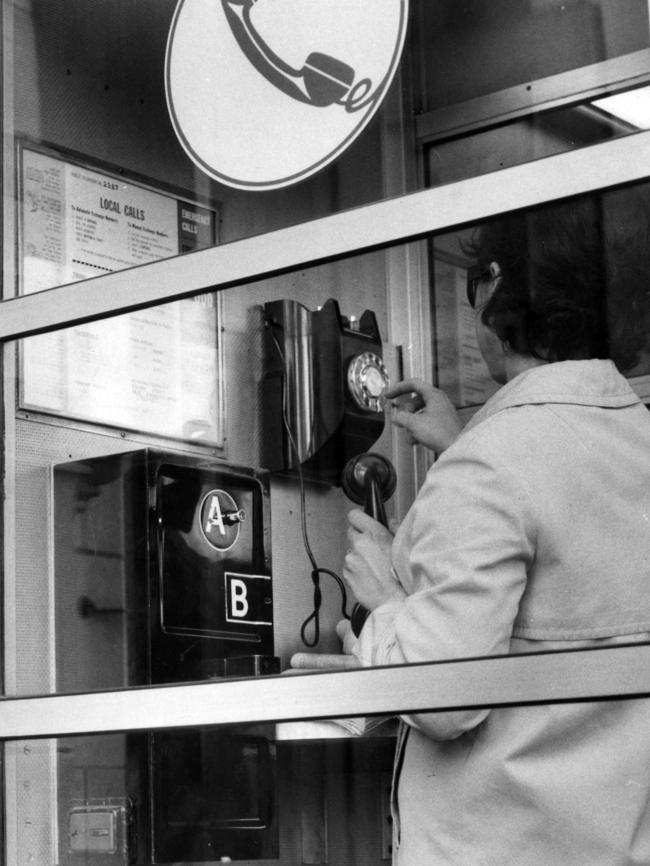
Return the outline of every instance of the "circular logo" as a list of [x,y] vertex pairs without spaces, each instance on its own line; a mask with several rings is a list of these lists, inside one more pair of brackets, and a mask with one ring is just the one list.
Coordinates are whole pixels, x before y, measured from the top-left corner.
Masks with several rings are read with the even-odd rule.
[[241,524],[245,518],[245,512],[239,508],[231,495],[223,490],[215,489],[208,492],[203,498],[200,508],[200,521],[202,533],[209,544],[218,551],[225,552],[235,545],[239,537]]
[[234,0],[178,0],[168,39],[165,74],[167,102],[174,130],[188,155],[204,172],[225,185],[248,190],[271,190],[301,181],[329,164],[357,138],[379,107],[396,72],[404,43],[409,0]]

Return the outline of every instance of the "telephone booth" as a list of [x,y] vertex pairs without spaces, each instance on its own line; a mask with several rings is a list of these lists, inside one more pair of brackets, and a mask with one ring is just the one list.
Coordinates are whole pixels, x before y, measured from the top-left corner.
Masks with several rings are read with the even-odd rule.
[[[417,382],[438,387],[461,426],[469,425],[498,389],[480,346],[480,320],[467,295],[479,263],[476,241],[481,226],[563,201],[594,200],[603,236],[618,225],[629,273],[645,275],[647,252],[642,217],[650,208],[650,20],[647,0],[381,0],[219,0],[1,0],[3,165],[2,267],[2,689],[3,810],[0,863],[9,866],[142,866],[234,862],[284,866],[400,866],[397,797],[405,730],[424,715],[504,708],[648,702],[648,642],[602,647],[513,648],[510,656],[441,651],[414,664],[394,653],[387,665],[350,657],[345,622],[361,633],[366,614],[345,578],[351,508],[365,510],[393,533],[405,518],[440,454],[409,436],[395,410],[421,412]],[[632,299],[629,281],[611,278],[602,297],[628,383],[642,404],[650,405],[650,351],[645,304]],[[625,825],[625,803],[645,793],[650,775],[616,776],[616,745],[604,735],[602,761],[613,763],[612,814],[602,827]],[[603,455],[603,478],[615,479],[618,464]],[[606,248],[584,266],[612,264]],[[412,383],[399,398],[384,395],[399,382]],[[632,550],[642,534],[630,529],[624,547]]]

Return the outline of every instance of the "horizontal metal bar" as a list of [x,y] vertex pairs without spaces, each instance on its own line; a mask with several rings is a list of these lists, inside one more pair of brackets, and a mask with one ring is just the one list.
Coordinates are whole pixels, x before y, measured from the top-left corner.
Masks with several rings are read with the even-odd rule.
[[0,702],[0,739],[44,738],[91,733],[146,730],[218,724],[274,722],[435,711],[519,704],[550,703],[650,696],[650,644],[610,648],[403,666],[192,684],[73,695],[5,699]]
[[567,196],[642,179],[650,174],[650,131],[549,157],[468,180],[430,189],[227,244],[3,302],[0,306],[0,340],[4,341],[192,295],[242,284],[338,257],[417,238],[452,227],[485,219],[489,216]]
[[528,82],[421,114],[416,119],[416,137],[420,143],[429,143],[473,131],[478,131],[483,127],[514,120],[527,115],[559,108],[597,98],[647,83],[650,79],[650,49],[640,51],[534,81]]

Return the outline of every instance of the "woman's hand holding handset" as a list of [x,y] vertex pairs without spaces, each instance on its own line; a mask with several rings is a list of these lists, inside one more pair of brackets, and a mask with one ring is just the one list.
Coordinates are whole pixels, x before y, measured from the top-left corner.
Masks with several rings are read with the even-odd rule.
[[360,509],[352,509],[348,514],[348,546],[343,567],[343,577],[350,590],[363,607],[371,611],[392,599],[405,597],[405,593],[393,575],[391,552],[393,540],[393,534],[379,522]]
[[[351,591],[363,606],[371,610],[388,601],[406,597],[406,593],[395,577],[391,564],[392,533],[380,523],[359,509],[349,511],[348,550],[344,561],[343,576]],[[409,379],[397,383],[383,393],[387,401],[393,401],[392,422],[398,427],[405,429],[414,443],[422,445],[440,454],[455,441],[463,426],[452,403],[443,391],[419,379]],[[318,670],[339,670],[359,667],[360,663],[352,652],[355,640],[348,622],[344,620],[337,625],[337,633],[342,642],[342,654],[297,653],[290,659],[293,671]]]

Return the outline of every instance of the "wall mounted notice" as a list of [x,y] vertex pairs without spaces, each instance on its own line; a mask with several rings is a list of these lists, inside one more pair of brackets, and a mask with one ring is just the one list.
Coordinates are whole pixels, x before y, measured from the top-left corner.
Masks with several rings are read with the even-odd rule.
[[466,265],[434,250],[435,311],[436,331],[437,383],[447,394],[457,408],[480,406],[497,390],[497,383],[492,379],[477,342],[475,326],[475,315],[466,297],[467,274]]
[[[22,340],[20,408],[165,436],[222,444],[221,377],[218,304],[215,295],[207,295]],[[216,243],[217,213],[211,209],[106,172],[71,162],[54,153],[24,144],[20,159],[21,249],[19,273],[21,293],[34,292],[207,247]]]

